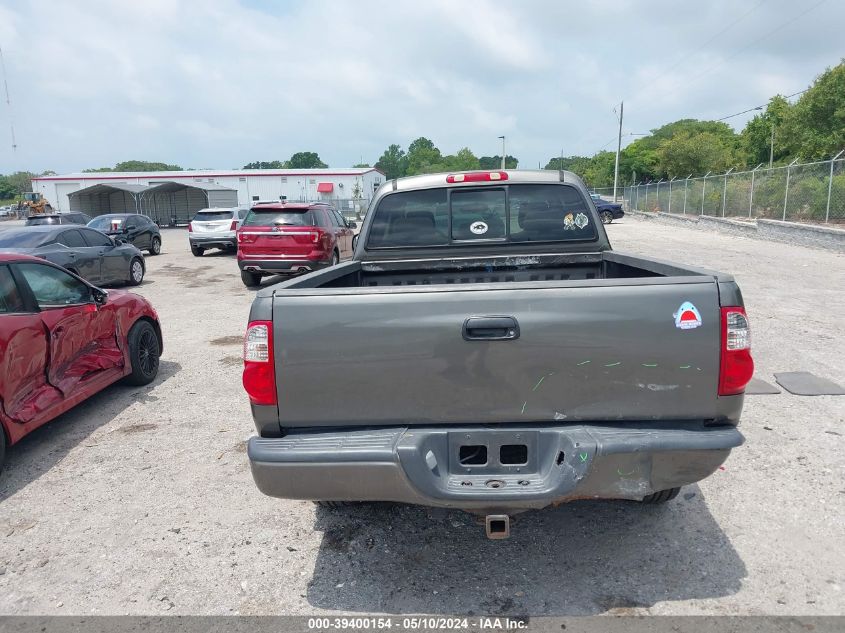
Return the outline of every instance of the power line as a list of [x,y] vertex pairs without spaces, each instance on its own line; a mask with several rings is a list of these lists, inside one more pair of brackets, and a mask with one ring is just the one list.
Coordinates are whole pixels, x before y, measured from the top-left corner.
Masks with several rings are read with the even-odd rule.
[[[762,110],[766,104],[758,106],[718,119],[715,119],[716,122],[722,121],[754,111],[758,110]],[[801,91],[793,93],[784,97],[786,99],[802,94],[808,91],[810,89],[808,88]]]
[[12,148],[15,152],[17,147],[16,143],[13,119],[9,93],[4,59],[3,56],[2,49],[0,46],[0,68],[2,71],[6,102],[9,114]]

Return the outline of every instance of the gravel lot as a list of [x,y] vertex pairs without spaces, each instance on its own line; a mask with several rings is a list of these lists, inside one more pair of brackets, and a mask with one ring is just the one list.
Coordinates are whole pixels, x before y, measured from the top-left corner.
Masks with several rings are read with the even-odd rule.
[[[253,293],[242,287],[232,255],[190,256],[184,230],[164,230],[164,254],[148,259],[147,280],[137,291],[151,299],[161,316],[166,344],[159,379],[148,388],[111,387],[9,449],[7,466],[0,479],[0,614],[305,614],[331,612],[554,614],[636,613],[673,614],[843,614],[845,605],[845,397],[748,396],[742,428],[748,440],[715,475],[663,507],[642,507],[635,503],[580,502],[519,516],[510,541],[488,541],[474,518],[463,513],[384,505],[328,511],[306,502],[286,502],[262,496],[251,483],[244,443],[254,430],[240,382],[240,344]],[[844,385],[845,255],[681,228],[628,217],[608,228],[615,248],[735,273],[742,288],[752,322],[758,376],[772,382],[774,371],[808,370]]]

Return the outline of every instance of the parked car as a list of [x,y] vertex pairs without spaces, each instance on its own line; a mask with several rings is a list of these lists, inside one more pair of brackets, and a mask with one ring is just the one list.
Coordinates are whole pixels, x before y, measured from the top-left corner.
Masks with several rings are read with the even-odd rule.
[[237,239],[236,232],[249,210],[245,208],[206,208],[198,211],[188,225],[190,251],[195,256],[202,256],[207,248],[216,248],[226,250],[237,250]]
[[625,215],[621,204],[606,201],[597,194],[591,193],[590,195],[597,209],[600,218],[603,224],[610,224],[615,219],[620,219]]
[[302,273],[335,265],[350,258],[353,253],[353,239],[356,223],[348,221],[337,211],[326,203],[297,203],[275,202],[253,206],[237,231],[238,249],[237,259],[243,283],[249,287],[260,285],[261,276]]
[[122,379],[130,385],[145,385],[156,379],[163,343],[157,312],[146,299],[127,291],[117,290],[105,291],[51,263],[28,255],[1,253],[0,258],[0,426],[0,468],[4,460],[6,445],[13,445],[26,435],[106,387]]
[[141,250],[147,250],[150,255],[160,255],[162,241],[159,227],[149,218],[143,215],[122,213],[124,214],[109,214],[98,216],[87,223],[87,226],[114,237],[119,237]]
[[28,216],[24,226],[56,225],[63,224],[69,224],[86,225],[91,221],[91,217],[85,213],[77,212],[66,212],[60,213],[33,215]]
[[15,216],[16,214],[14,208],[10,205],[0,207],[0,217],[4,217]]
[[0,252],[13,252],[30,254],[63,267],[93,284],[108,285],[126,283],[136,286],[143,281],[145,270],[143,254],[134,246],[124,242],[121,238],[114,239],[96,230],[81,226],[53,225],[6,229],[0,232]]
[[582,181],[570,172],[518,170],[418,176],[390,181],[377,191],[350,263],[280,283],[255,295],[245,336],[243,377],[258,435],[247,442],[252,474],[259,489],[270,496],[323,502],[388,501],[466,509],[486,516],[487,536],[503,539],[509,533],[509,514],[583,498],[626,499],[658,504],[674,498],[681,488],[711,475],[745,439],[738,429],[744,390],[753,373],[749,327],[740,291],[732,276],[613,251]]

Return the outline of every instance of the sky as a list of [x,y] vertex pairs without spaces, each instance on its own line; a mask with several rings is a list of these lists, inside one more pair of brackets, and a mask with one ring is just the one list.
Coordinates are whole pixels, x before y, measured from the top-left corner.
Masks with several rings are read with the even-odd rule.
[[[167,162],[194,168],[236,168],[255,160],[285,160],[298,151],[315,151],[333,168],[375,162],[390,143],[406,146],[418,136],[428,137],[446,154],[468,146],[477,156],[501,154],[501,135],[506,136],[507,150],[527,169],[561,154],[591,155],[602,149],[615,149],[618,103],[624,99],[623,145],[665,123],[682,118],[717,119],[766,103],[773,94],[790,94],[807,88],[818,74],[845,57],[841,28],[845,21],[845,3],[840,0],[713,0],[705,2],[610,0],[551,1],[337,0],[278,1],[268,0],[0,0],[0,38],[10,103],[0,103],[0,174],[19,170],[69,172],[134,159]],[[727,121],[740,130],[751,113]],[[12,149],[12,126],[18,148]]]

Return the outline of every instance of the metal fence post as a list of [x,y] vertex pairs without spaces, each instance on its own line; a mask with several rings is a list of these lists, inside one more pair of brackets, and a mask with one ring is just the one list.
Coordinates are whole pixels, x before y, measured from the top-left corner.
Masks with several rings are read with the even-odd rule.
[[831,202],[832,187],[834,168],[835,161],[845,152],[845,149],[836,154],[831,161],[830,173],[828,189],[827,203],[826,207],[825,224],[829,223],[830,202]]
[[645,188],[645,202],[644,200],[645,211],[648,211],[648,191],[649,183],[646,183]]
[[748,216],[750,220],[752,217],[753,200],[755,179],[756,171],[765,163],[761,163],[752,170],[752,175],[750,195],[749,208],[749,214]]
[[683,215],[687,214],[686,213],[687,199],[687,192],[689,180],[692,175],[691,173],[685,180],[684,194],[683,211]]
[[659,193],[659,186],[663,181],[662,177],[656,184],[656,207],[658,210],[658,212],[662,212],[662,208],[660,204]]
[[706,188],[706,179],[709,174],[710,176],[711,171],[708,171],[704,176],[703,180],[702,195],[701,210],[701,214],[699,215],[704,215],[705,194]]
[[786,177],[784,205],[783,216],[782,220],[785,221],[786,219],[787,208],[789,187],[790,177],[790,170],[792,166],[800,159],[796,158],[787,167]]
[[734,169],[732,166],[724,175],[723,201],[722,206],[722,217],[725,217],[726,199],[727,186],[727,182],[728,176]]
[[669,184],[669,198],[668,213],[672,214],[671,213],[672,199],[672,184],[676,177],[674,177],[670,179]]

